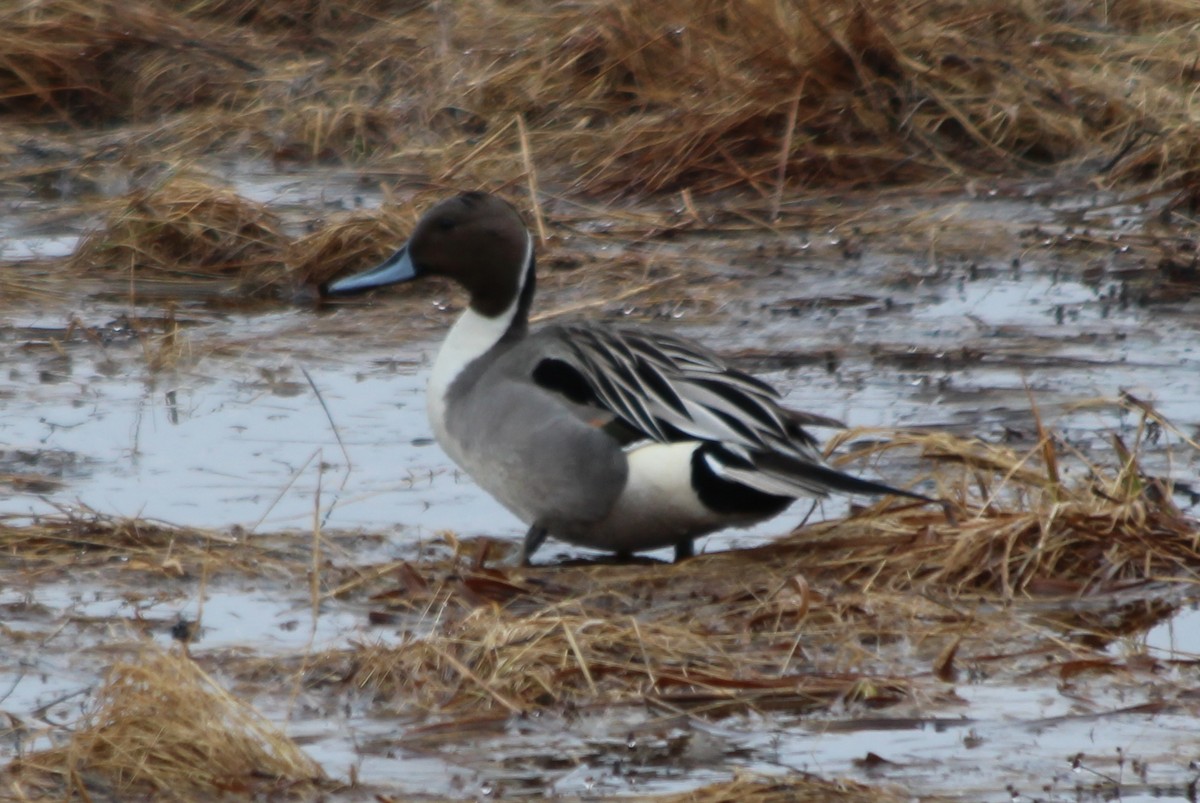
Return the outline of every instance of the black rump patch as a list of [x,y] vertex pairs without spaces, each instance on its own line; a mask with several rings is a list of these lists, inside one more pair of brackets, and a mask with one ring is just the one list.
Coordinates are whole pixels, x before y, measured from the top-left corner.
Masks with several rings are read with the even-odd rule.
[[748,468],[751,464],[716,443],[707,443],[694,451],[692,457],[692,484],[701,502],[711,510],[724,514],[743,514],[767,517],[780,513],[794,501],[792,497],[772,495],[720,477],[710,467],[705,457],[710,456],[718,462]]

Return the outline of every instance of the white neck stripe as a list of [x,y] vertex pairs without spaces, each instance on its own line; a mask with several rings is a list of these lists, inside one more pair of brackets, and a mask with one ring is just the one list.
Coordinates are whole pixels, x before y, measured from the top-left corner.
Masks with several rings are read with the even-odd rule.
[[437,355],[429,380],[427,395],[429,417],[435,432],[442,441],[447,391],[454,381],[469,364],[491,350],[509,330],[518,313],[523,292],[530,272],[533,253],[533,236],[527,231],[521,272],[514,296],[503,312],[495,317],[485,316],[468,307],[451,328]]

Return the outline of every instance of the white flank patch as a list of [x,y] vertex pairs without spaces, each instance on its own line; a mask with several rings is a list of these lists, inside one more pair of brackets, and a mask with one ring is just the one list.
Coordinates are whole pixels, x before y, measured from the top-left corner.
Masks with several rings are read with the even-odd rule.
[[629,474],[626,487],[618,503],[628,517],[653,519],[665,515],[669,519],[681,516],[687,518],[706,517],[712,513],[701,502],[692,485],[692,453],[702,444],[698,441],[687,441],[678,443],[645,445],[628,452]]
[[469,307],[459,318],[449,331],[434,362],[427,389],[427,404],[429,419],[437,440],[446,443],[445,415],[447,390],[465,367],[491,349],[509,329],[517,313],[521,293],[525,284],[533,247],[532,236],[526,231],[526,245],[522,264],[523,268],[516,294],[507,308],[495,318],[479,314]]

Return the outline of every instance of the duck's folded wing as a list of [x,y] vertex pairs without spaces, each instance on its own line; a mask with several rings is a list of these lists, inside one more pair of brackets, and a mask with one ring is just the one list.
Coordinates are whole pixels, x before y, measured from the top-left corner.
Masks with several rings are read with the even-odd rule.
[[801,428],[793,413],[780,407],[778,392],[762,381],[729,366],[719,356],[693,342],[669,336],[638,331],[582,326],[558,327],[556,357],[541,363],[534,372],[534,380],[578,403],[590,404],[607,410],[646,439],[666,443],[692,439],[717,442],[748,459],[755,452],[782,452],[800,459],[820,460],[813,438]]
[[649,440],[664,443],[695,440],[707,443],[700,455],[715,476],[775,496],[823,495],[829,491],[871,494],[896,494],[929,501],[924,496],[842,473],[826,465],[815,440],[802,425],[841,426],[836,420],[780,407],[778,391],[765,383],[728,365],[718,355],[689,340],[640,331],[564,325],[539,334],[553,340],[533,371],[534,382],[564,398],[572,408],[626,444]]

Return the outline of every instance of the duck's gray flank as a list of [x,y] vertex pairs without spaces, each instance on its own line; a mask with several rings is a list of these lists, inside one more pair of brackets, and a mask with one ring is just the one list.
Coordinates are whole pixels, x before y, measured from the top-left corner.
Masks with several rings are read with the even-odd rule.
[[471,303],[448,333],[431,373],[427,405],[434,434],[449,456],[528,526],[521,560],[526,562],[546,537],[622,554],[674,545],[677,559],[690,555],[694,538],[730,526],[746,526],[778,514],[799,497],[825,496],[828,492],[899,495],[930,502],[928,497],[843,473],[827,466],[805,425],[829,420],[783,408],[778,390],[726,363],[719,355],[691,340],[638,329],[582,324],[554,325],[529,333],[528,320],[536,284],[534,242],[516,210],[497,196],[468,193],[440,202],[421,218],[407,243],[377,269],[335,282],[326,289],[334,296],[435,274],[451,278],[467,290]]

